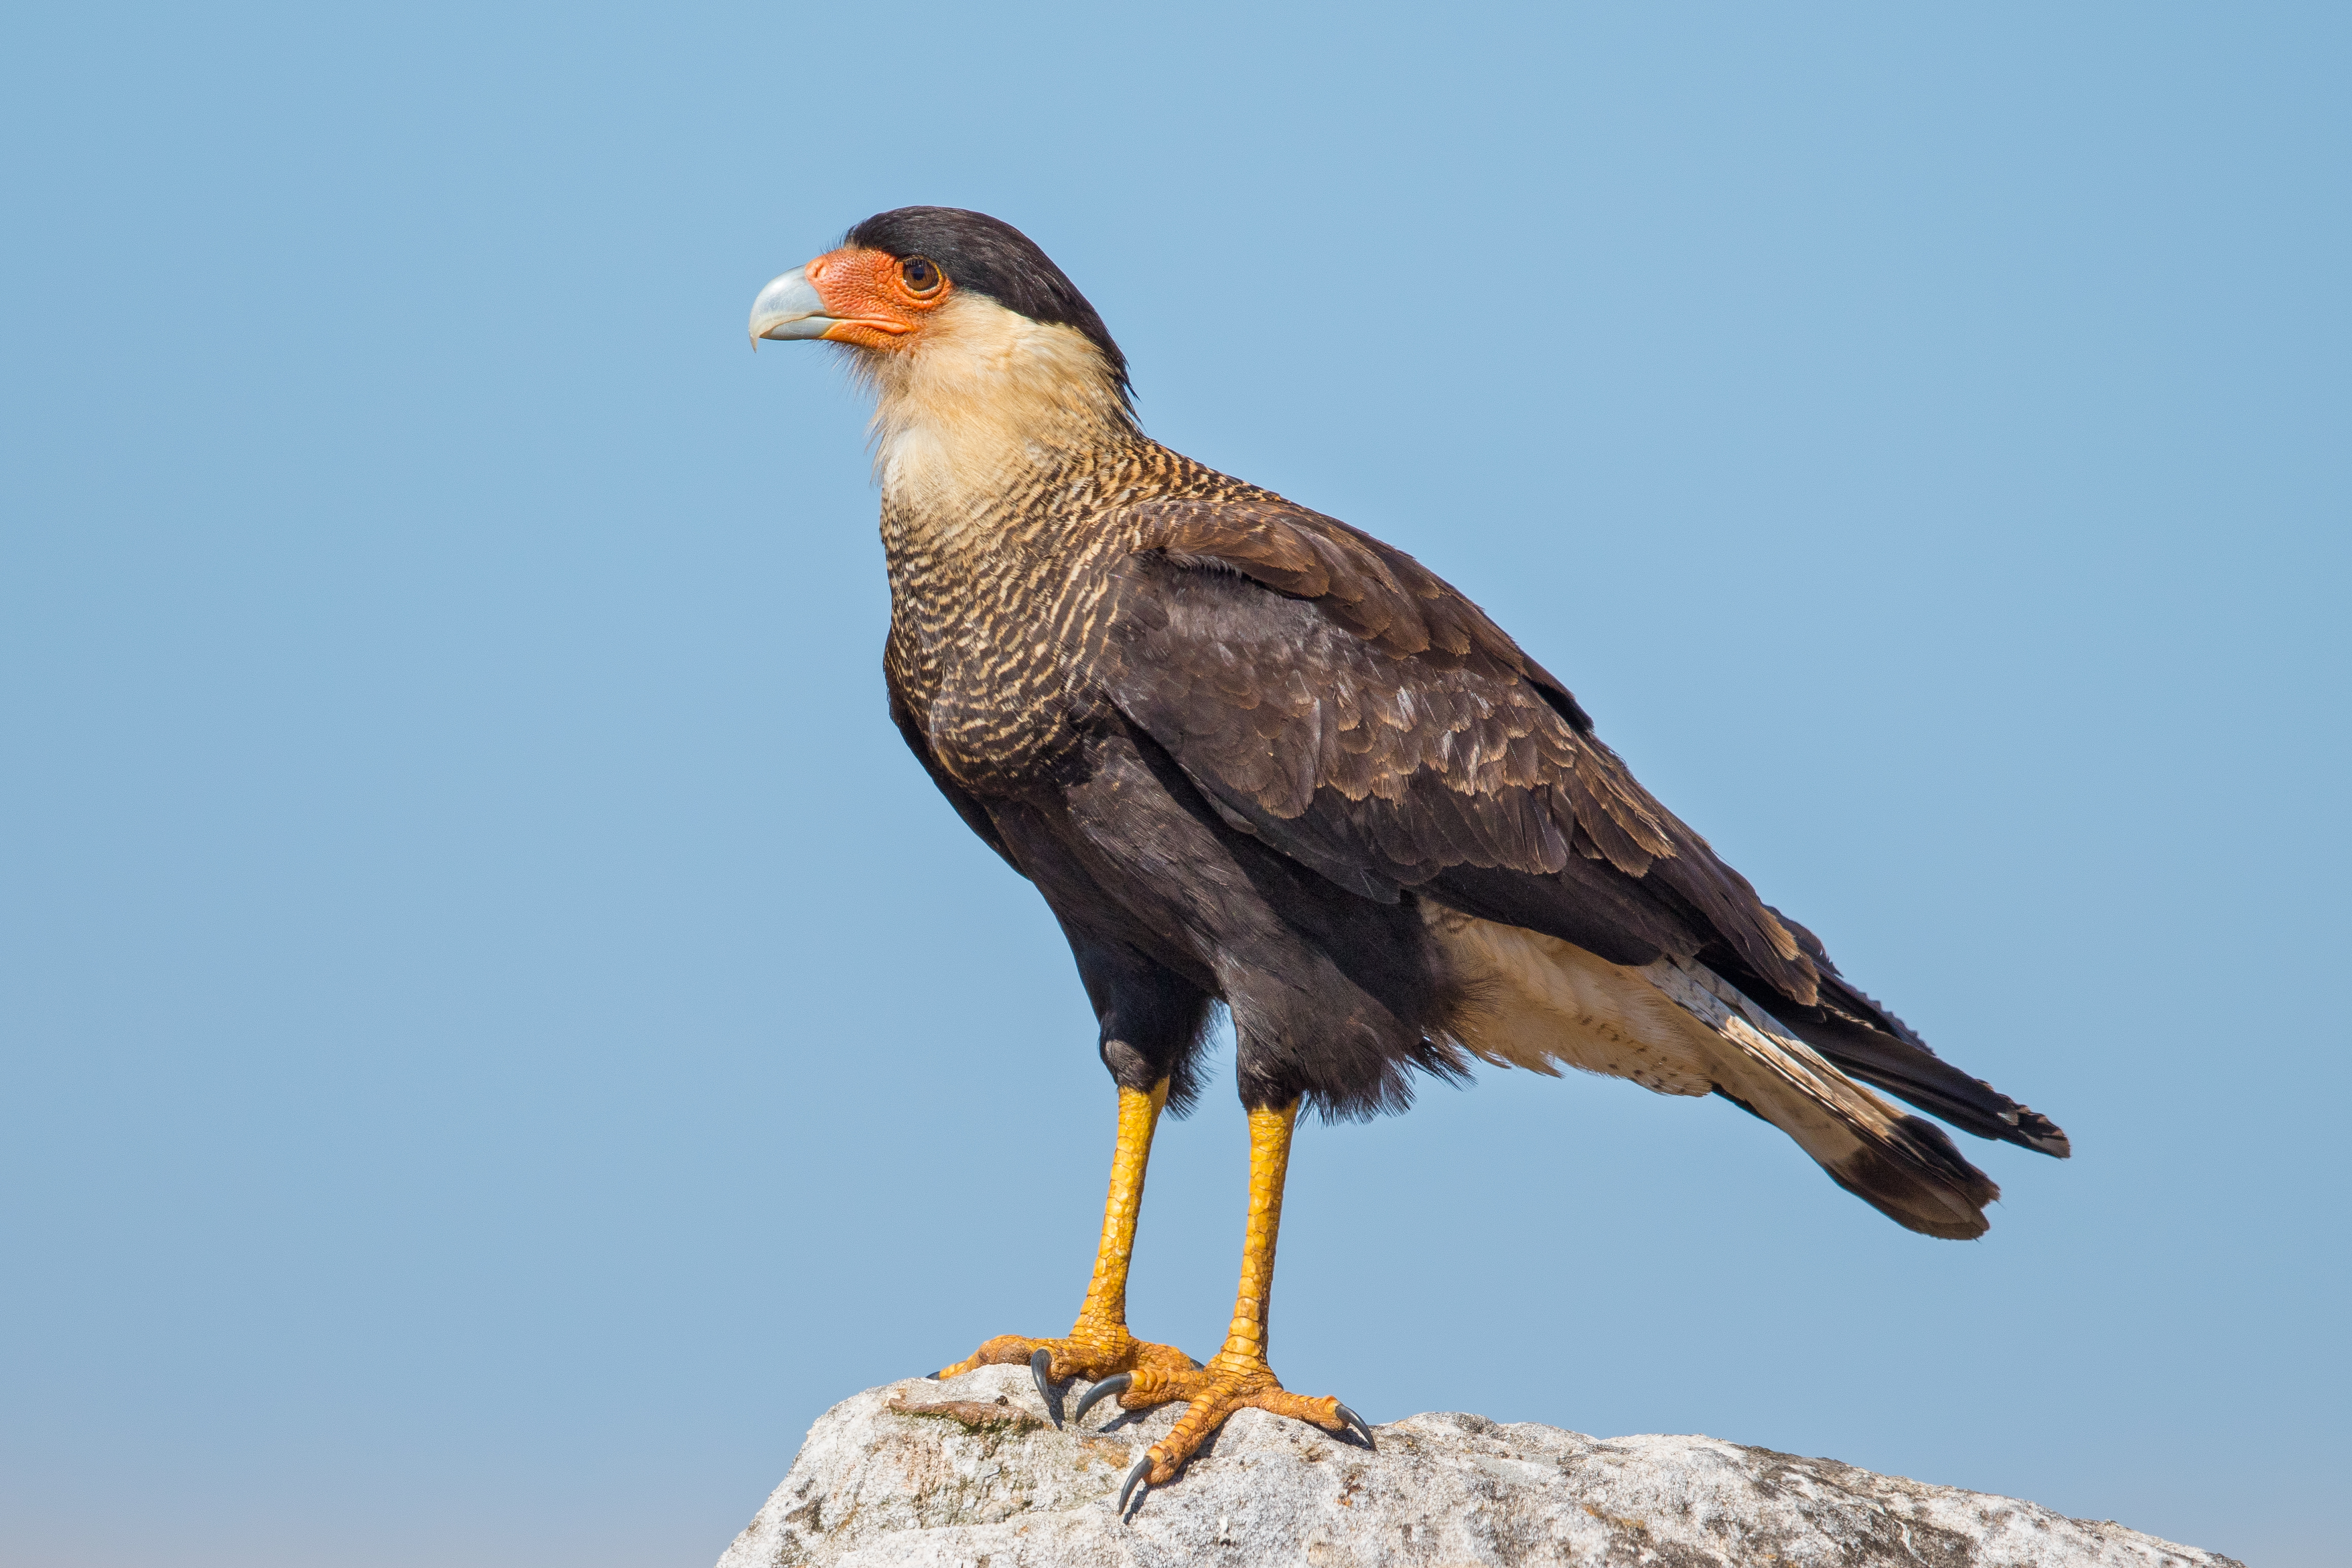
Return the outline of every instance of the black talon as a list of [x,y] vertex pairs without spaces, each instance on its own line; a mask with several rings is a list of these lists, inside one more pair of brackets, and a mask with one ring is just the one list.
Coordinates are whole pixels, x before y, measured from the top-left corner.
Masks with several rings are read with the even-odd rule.
[[1057,1429],[1061,1428],[1063,1424],[1049,1385],[1048,1374],[1053,1355],[1049,1350],[1041,1348],[1034,1352],[1028,1363],[1040,1396]]
[[1361,1435],[1366,1447],[1377,1450],[1370,1427],[1358,1414],[1343,1404],[1337,1404],[1338,1413],[1349,1428]]
[[1093,1385],[1082,1398],[1069,1418],[1073,1426],[1082,1421],[1087,1412],[1098,1402],[1128,1388],[1132,1384],[1132,1373],[1120,1373]]
[[1140,1483],[1148,1493],[1149,1486],[1145,1479],[1153,1464],[1151,1454],[1148,1451],[1128,1473],[1119,1493],[1116,1511],[1124,1521],[1127,1511],[1129,1496]]

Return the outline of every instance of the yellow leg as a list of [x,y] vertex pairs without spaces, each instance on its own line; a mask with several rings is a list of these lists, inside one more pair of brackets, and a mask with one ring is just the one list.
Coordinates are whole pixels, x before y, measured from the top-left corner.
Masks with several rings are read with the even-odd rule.
[[1329,1430],[1369,1429],[1336,1398],[1299,1396],[1284,1389],[1266,1361],[1270,1302],[1284,1185],[1297,1104],[1250,1111],[1250,1194],[1241,1279],[1224,1346],[1203,1369],[1187,1371],[1139,1368],[1118,1395],[1122,1408],[1139,1408],[1181,1399],[1192,1405],[1167,1437],[1149,1449],[1129,1479],[1164,1485],[1217,1427],[1241,1408],[1254,1407],[1310,1422]]
[[1085,1302],[1069,1335],[1058,1340],[1004,1335],[989,1340],[964,1361],[940,1370],[939,1378],[953,1377],[984,1364],[1010,1364],[1031,1361],[1040,1350],[1049,1353],[1046,1375],[1057,1380],[1079,1375],[1096,1382],[1113,1373],[1152,1368],[1189,1371],[1196,1364],[1179,1349],[1134,1339],[1126,1323],[1126,1289],[1150,1147],[1170,1086],[1163,1079],[1148,1092],[1119,1089],[1117,1140],[1102,1235]]

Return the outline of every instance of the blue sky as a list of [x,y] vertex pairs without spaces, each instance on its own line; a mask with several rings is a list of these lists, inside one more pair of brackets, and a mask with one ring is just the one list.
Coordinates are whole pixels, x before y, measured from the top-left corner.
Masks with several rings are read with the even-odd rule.
[[[2325,5],[961,8],[261,7],[26,9],[0,23],[10,341],[0,399],[0,1541],[41,1568],[703,1563],[718,1554],[828,1403],[1008,1331],[1059,1331],[1083,1291],[1107,1161],[1112,1098],[1066,952],[1043,908],[936,799],[885,721],[877,662],[887,603],[857,399],[820,352],[742,345],[752,291],[872,211],[922,201],[991,210],[1045,243],[1120,337],[1157,437],[1397,542],[1463,587],[1569,682],[1645,782],[1948,1055],[2065,1125],[2073,1163],[1971,1144],[2008,1194],[1981,1243],[1937,1244],[1896,1230],[1731,1106],[1499,1071],[1386,1122],[1301,1134],[1284,1235],[1276,1365],[1381,1420],[1442,1407],[1596,1432],[1696,1431],[2036,1500],[2288,1568],[2338,1561],[2347,1361],[2345,969],[2349,25]],[[1132,1295],[1138,1329],[1204,1350],[1222,1329],[1237,1256],[1244,1146],[1225,1052],[1203,1109],[1160,1137]]]

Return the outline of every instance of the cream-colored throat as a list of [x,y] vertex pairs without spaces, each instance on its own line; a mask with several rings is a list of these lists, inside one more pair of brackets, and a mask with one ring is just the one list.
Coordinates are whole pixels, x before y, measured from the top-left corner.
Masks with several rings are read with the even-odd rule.
[[874,424],[877,471],[887,502],[923,512],[969,512],[1003,498],[1024,474],[1051,464],[1070,450],[1130,427],[1108,366],[1096,344],[1073,327],[1039,323],[978,294],[953,296],[924,323],[918,342],[905,350],[860,355],[877,396]]

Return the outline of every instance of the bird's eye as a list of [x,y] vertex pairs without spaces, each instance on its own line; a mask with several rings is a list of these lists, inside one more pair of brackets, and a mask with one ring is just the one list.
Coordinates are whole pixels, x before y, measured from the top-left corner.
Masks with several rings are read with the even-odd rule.
[[913,257],[901,261],[901,279],[909,291],[919,296],[929,295],[937,291],[944,280],[943,275],[935,264],[926,258]]

